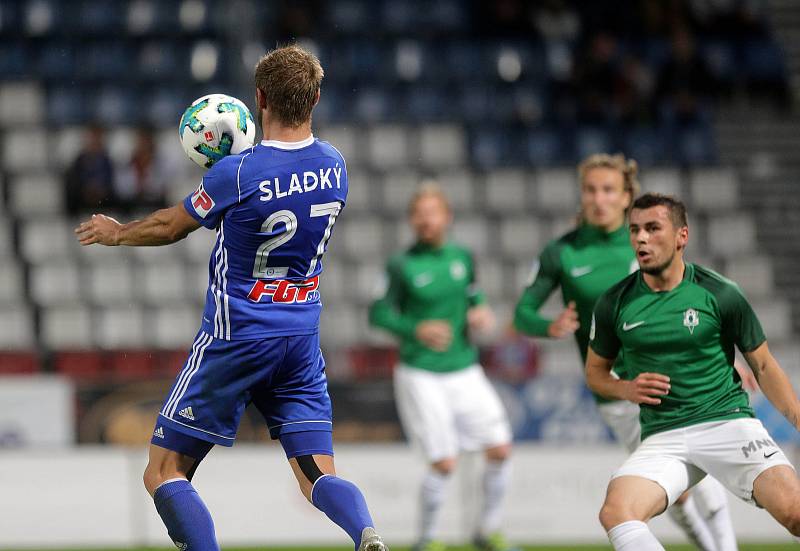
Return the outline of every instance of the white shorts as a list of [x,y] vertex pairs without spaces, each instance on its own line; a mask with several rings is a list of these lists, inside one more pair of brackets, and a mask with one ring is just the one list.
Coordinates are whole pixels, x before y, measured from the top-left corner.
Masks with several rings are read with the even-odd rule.
[[457,456],[460,451],[475,451],[510,443],[512,435],[506,412],[496,392],[485,375],[481,366],[475,365],[455,372],[437,373],[400,364],[394,371],[394,387],[396,403],[404,430],[413,443],[421,448],[427,459],[431,462]]
[[616,440],[626,448],[630,454],[639,446],[641,433],[639,416],[640,410],[638,405],[625,399],[611,402],[597,404],[598,411],[606,424],[611,430]]
[[769,468],[780,465],[793,466],[774,442],[759,420],[751,418],[742,418],[698,424],[655,434],[645,439],[611,479],[623,476],[639,476],[656,482],[666,491],[669,506],[687,489],[699,482],[707,474],[715,478],[732,493],[748,503],[755,504],[753,497],[753,484],[758,475]]

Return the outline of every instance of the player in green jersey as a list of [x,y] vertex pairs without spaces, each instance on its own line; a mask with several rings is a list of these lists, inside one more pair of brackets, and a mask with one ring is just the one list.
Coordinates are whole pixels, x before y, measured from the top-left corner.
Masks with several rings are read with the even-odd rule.
[[[587,383],[594,392],[612,399],[624,399],[641,405],[642,443],[612,478],[599,518],[616,550],[637,551],[664,550],[644,523],[665,510],[688,488],[710,474],[741,499],[764,508],[795,536],[800,535],[800,482],[792,466],[754,414],[734,366],[734,346],[742,352],[766,397],[800,430],[800,403],[787,377],[770,352],[759,321],[737,285],[710,270],[682,260],[690,234],[683,203],[669,196],[647,194],[634,201],[630,216],[629,235],[640,269],[602,294],[594,308],[586,366]],[[630,381],[613,377],[612,366],[622,353]]]
[[[547,244],[539,258],[531,284],[524,292],[515,310],[514,324],[517,330],[529,336],[559,338],[574,336],[584,363],[588,348],[590,320],[595,303],[601,294],[639,267],[630,244],[626,222],[627,211],[640,190],[636,162],[621,155],[595,154],[588,157],[577,167],[580,186],[580,223],[576,229]],[[690,493],[680,497],[669,510],[670,516],[682,529],[690,540],[703,551],[736,551],[737,546],[728,508],[726,492],[718,482],[710,477]],[[640,444],[639,406],[625,400],[608,400],[594,393],[598,410],[618,441],[631,453]],[[541,315],[538,311],[556,287],[560,287],[565,308],[553,321]],[[614,369],[618,376],[626,378],[622,362],[617,362]]]
[[447,235],[452,217],[447,199],[439,188],[431,184],[421,187],[412,199],[409,211],[411,224],[416,235],[416,242],[411,248],[390,258],[387,265],[388,284],[384,295],[370,307],[370,323],[396,335],[400,343],[400,363],[394,373],[396,403],[405,432],[422,450],[430,466],[422,483],[419,538],[416,549],[429,551],[444,547],[435,538],[438,518],[447,483],[461,450],[484,450],[487,462],[483,477],[484,500],[474,536],[478,548],[495,551],[507,547],[499,533],[500,508],[509,480],[509,463],[512,435],[505,410],[478,362],[478,350],[470,340],[471,332],[488,332],[494,325],[494,318],[475,282],[472,256],[466,249],[449,241]]

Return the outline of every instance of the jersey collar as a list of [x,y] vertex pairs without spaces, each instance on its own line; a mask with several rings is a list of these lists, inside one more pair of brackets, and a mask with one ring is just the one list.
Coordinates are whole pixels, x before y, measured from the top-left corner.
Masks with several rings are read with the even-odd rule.
[[665,294],[672,293],[682,288],[691,283],[694,279],[694,265],[691,263],[684,260],[685,267],[683,277],[680,283],[672,289],[668,291],[655,291],[648,286],[643,277],[643,272],[640,270],[637,271],[639,285],[648,292],[652,294]]
[[286,142],[275,140],[262,140],[261,145],[268,147],[272,147],[285,150],[292,150],[301,149],[314,143],[315,138],[313,134],[304,140],[296,142]]

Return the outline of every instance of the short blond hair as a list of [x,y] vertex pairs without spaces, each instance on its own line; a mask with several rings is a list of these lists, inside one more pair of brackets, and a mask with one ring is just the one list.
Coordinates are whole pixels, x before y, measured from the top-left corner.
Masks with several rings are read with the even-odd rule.
[[265,96],[266,105],[282,124],[293,128],[297,128],[310,120],[312,111],[316,103],[324,73],[318,58],[310,52],[296,45],[291,45],[272,50],[260,59],[255,68],[255,85]]
[[579,182],[582,186],[587,173],[591,170],[597,168],[605,168],[619,171],[623,176],[624,191],[630,194],[632,204],[639,194],[641,190],[640,184],[638,180],[638,163],[633,159],[627,159],[622,153],[613,155],[603,153],[599,153],[591,155],[583,160],[578,167]]
[[429,179],[422,181],[410,199],[408,206],[408,211],[409,215],[412,214],[416,205],[422,198],[432,196],[440,200],[449,213],[451,210],[450,203],[442,187],[434,180]]

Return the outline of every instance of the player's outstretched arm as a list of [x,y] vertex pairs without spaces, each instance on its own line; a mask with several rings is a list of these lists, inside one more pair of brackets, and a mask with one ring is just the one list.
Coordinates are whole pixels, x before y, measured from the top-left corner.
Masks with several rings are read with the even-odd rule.
[[590,346],[587,352],[587,358],[585,373],[587,384],[594,393],[609,399],[626,400],[638,404],[658,405],[662,402],[659,397],[669,393],[670,385],[668,376],[656,373],[642,373],[632,380],[622,380],[612,374],[612,368],[614,364],[614,359],[607,359],[597,354]]
[[796,429],[800,431],[800,401],[797,396],[788,377],[769,350],[768,346],[766,341],[753,350],[743,354],[754,374],[763,393],[768,399]]
[[184,238],[190,233],[200,227],[199,223],[187,212],[182,203],[171,207],[159,210],[142,219],[123,224],[112,218],[101,214],[96,214],[76,228],[75,232],[81,245],[99,244],[109,246],[125,245],[130,246],[150,246],[167,245],[178,241]]

